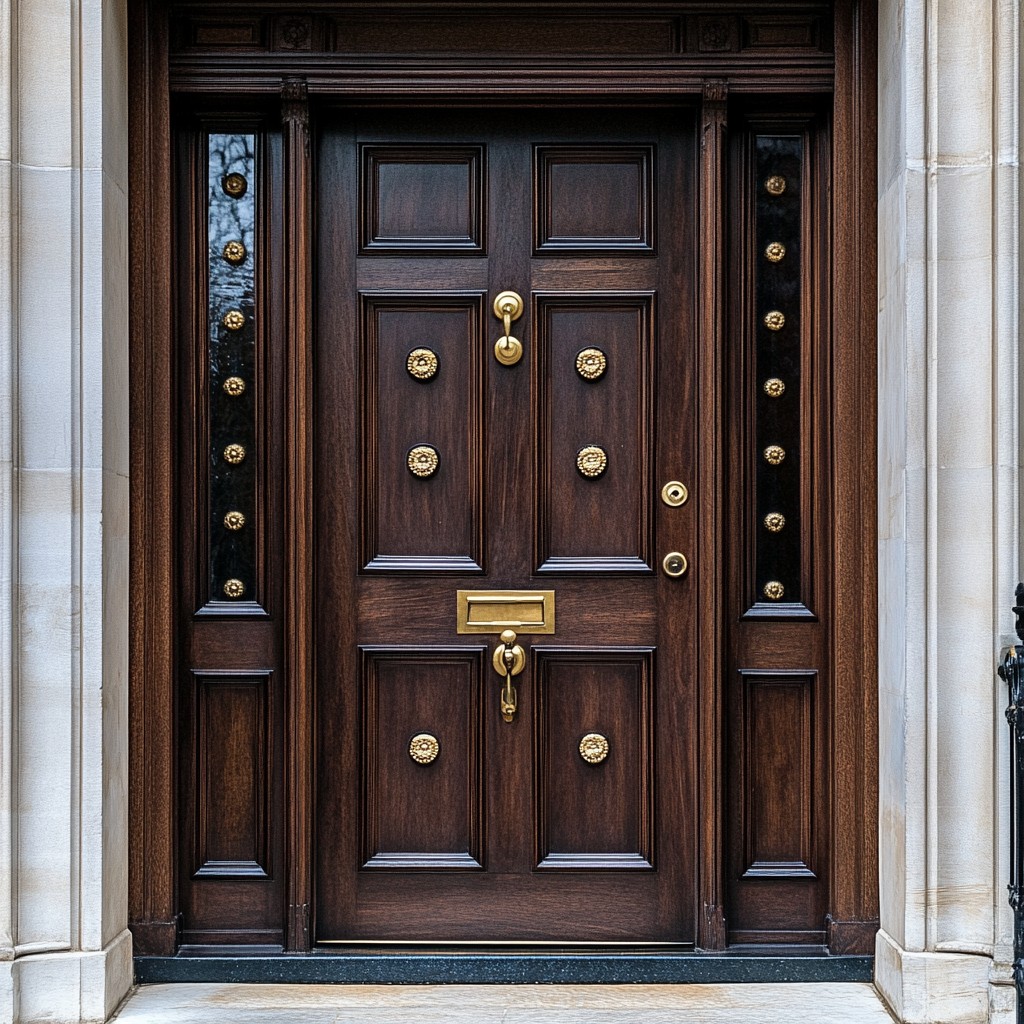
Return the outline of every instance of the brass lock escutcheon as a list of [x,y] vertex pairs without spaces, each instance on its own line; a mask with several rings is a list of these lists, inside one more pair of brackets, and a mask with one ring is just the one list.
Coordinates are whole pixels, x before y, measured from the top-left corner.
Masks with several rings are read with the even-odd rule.
[[671,480],[662,487],[661,494],[662,501],[669,507],[678,507],[684,505],[688,499],[689,495],[687,487],[679,481],[675,480]]
[[513,291],[502,291],[494,300],[493,309],[497,318],[503,322],[504,334],[495,344],[494,349],[495,358],[503,365],[512,366],[519,362],[523,353],[523,346],[519,340],[511,336],[511,323],[521,318],[524,307],[523,300],[519,294]]
[[517,693],[511,679],[523,671],[526,661],[525,650],[516,642],[517,634],[512,630],[504,630],[500,636],[500,644],[496,647],[492,657],[492,663],[495,670],[504,680],[500,697],[500,706],[503,719],[507,722],[513,721],[517,708]]
[[670,577],[676,578],[681,577],[687,572],[688,566],[688,561],[685,555],[677,551],[673,551],[668,553],[664,558],[662,564],[663,571]]

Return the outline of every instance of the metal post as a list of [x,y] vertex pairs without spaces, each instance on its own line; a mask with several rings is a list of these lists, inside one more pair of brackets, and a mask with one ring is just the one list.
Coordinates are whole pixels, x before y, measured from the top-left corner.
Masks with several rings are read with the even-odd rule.
[[1005,652],[997,673],[1008,684],[1009,702],[1006,712],[1010,733],[1010,879],[1008,886],[1009,901],[1014,913],[1014,950],[1013,973],[1017,995],[1016,1021],[1020,1024],[1024,1024],[1024,831],[1024,818],[1020,812],[1024,803],[1024,583],[1018,583],[1015,592],[1016,603],[1012,610],[1016,617],[1016,632],[1022,646],[1011,646]]

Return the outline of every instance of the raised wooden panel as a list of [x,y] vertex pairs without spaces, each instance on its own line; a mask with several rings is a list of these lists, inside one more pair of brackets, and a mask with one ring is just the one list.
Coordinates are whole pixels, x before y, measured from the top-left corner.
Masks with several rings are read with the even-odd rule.
[[271,723],[270,672],[194,671],[193,759],[196,784],[195,805],[196,810],[193,877],[248,878],[270,877]]
[[775,671],[739,670],[742,686],[742,841],[745,863],[742,877],[802,878],[815,876],[812,860],[814,786],[821,783],[815,776],[814,725],[815,688],[818,674],[813,671]]
[[772,13],[771,15],[751,16],[743,19],[743,44],[745,49],[763,49],[767,50],[790,49],[798,50],[819,47],[822,34],[821,18],[798,14],[789,16]]
[[461,10],[458,14],[439,12],[430,14],[377,12],[373,17],[348,17],[337,20],[336,48],[343,52],[426,53],[456,53],[535,54],[565,52],[570,46],[574,54],[621,54],[650,52],[671,53],[676,49],[676,19],[665,17],[631,17],[604,13],[599,17],[585,15],[570,17],[549,15],[540,19],[515,14],[504,7],[499,12],[478,14]]
[[649,146],[581,146],[539,146],[535,148],[535,247],[537,256],[634,255],[653,255],[655,243],[654,148]]
[[[537,294],[536,299],[535,332],[536,512],[534,525],[537,569],[541,573],[650,572],[653,543],[651,481],[654,428],[653,375],[654,293]],[[575,365],[581,348],[599,348],[608,365],[600,379],[583,379]],[[597,446],[605,451],[608,464],[599,477],[583,476],[576,463],[581,448]]]
[[363,146],[360,195],[361,225],[361,248],[363,255],[414,256],[453,255],[480,255],[485,251],[484,150],[477,146],[438,145],[425,146],[405,145]]
[[[363,868],[408,870],[479,869],[483,867],[483,707],[481,691],[484,647],[422,649],[366,647],[361,649],[363,802],[361,827]],[[440,747],[435,759],[425,765],[410,757],[410,740],[422,732],[434,736]]]
[[[362,294],[361,384],[363,487],[361,506],[363,571],[481,572],[483,564],[482,514],[484,482],[482,352],[481,324],[484,296],[479,293],[423,293],[409,294]],[[406,369],[410,350],[426,346],[438,357],[437,375],[428,380],[417,379]],[[437,470],[429,477],[416,477],[408,467],[409,451],[418,446],[432,446],[438,454]],[[356,457],[353,451],[337,453],[340,459]]]
[[[640,870],[653,868],[654,800],[653,753],[652,648],[622,647],[585,650],[535,647],[535,776],[534,780],[538,870]],[[605,760],[590,764],[580,755],[580,740],[589,733],[602,734],[609,744]]]

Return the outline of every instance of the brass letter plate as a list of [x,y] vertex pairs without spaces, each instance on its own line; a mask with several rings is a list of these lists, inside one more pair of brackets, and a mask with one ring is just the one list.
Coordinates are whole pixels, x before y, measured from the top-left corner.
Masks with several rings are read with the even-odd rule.
[[458,634],[475,633],[500,633],[507,629],[512,629],[519,633],[540,634],[553,634],[555,630],[555,594],[554,590],[510,591],[457,590],[457,630]]

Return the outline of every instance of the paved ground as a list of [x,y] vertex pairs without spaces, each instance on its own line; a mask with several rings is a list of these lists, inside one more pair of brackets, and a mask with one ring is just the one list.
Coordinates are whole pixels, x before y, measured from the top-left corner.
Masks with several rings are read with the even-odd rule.
[[471,985],[453,986],[257,985],[202,984],[141,986],[116,1014],[117,1024],[557,1024],[825,1024],[892,1024],[892,1019],[869,983],[784,984],[587,986],[557,985],[512,986]]

